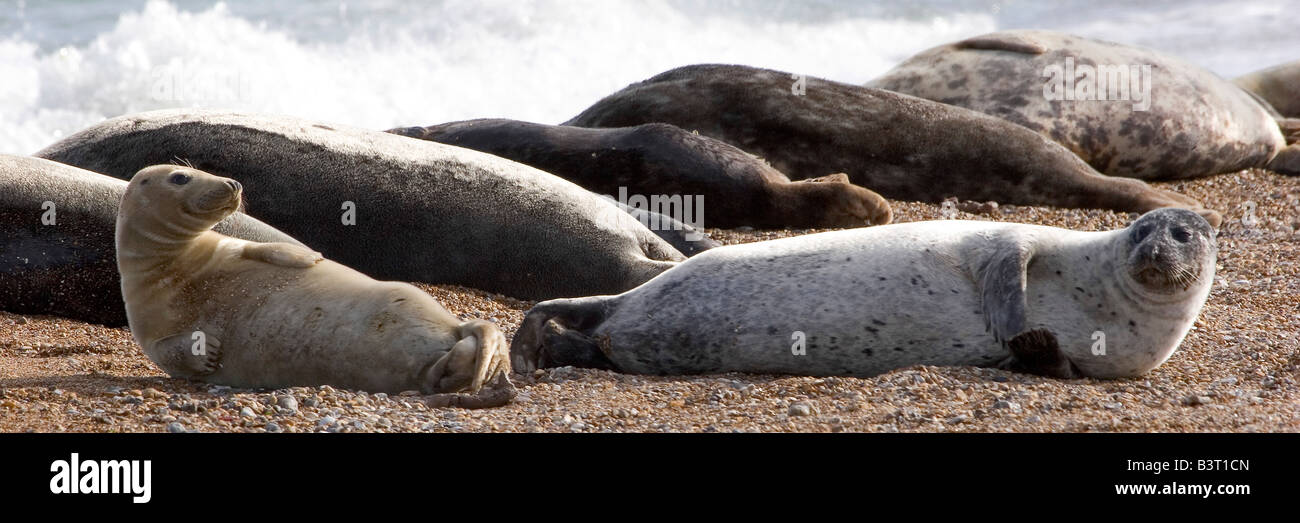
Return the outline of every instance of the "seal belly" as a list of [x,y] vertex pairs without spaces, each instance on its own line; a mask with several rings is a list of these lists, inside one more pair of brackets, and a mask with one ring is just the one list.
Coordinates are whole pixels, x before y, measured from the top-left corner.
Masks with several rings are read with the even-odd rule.
[[[445,311],[431,310],[423,292],[401,283],[378,282],[330,261],[301,272],[277,285],[267,285],[265,280],[250,278],[236,287],[259,305],[237,309],[209,311],[222,319],[222,367],[208,381],[264,387],[277,387],[328,384],[377,392],[421,389],[420,373],[457,341],[447,327],[438,323]],[[355,273],[355,277],[337,277],[340,269]]]
[[957,242],[905,236],[824,234],[828,242],[768,242],[717,249],[701,255],[622,297],[617,310],[594,334],[609,339],[608,357],[627,372],[667,374],[710,372],[734,372],[868,376],[911,365],[994,365],[1009,354],[987,330],[975,282],[955,263]]

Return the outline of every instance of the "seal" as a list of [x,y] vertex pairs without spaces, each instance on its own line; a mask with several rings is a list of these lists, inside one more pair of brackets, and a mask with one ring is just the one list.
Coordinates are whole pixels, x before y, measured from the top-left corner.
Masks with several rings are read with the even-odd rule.
[[[47,314],[110,326],[127,325],[114,246],[114,230],[118,207],[128,183],[110,177],[43,159],[0,154],[0,239],[0,309],[18,314]],[[242,213],[234,213],[215,226],[216,230],[226,235],[251,241],[297,243],[292,237]]]
[[416,390],[429,394],[465,391],[476,394],[489,383],[508,389],[509,359],[505,337],[492,323],[482,320],[460,321],[426,293],[407,283],[377,281],[298,244],[242,241],[209,229],[239,207],[243,188],[239,182],[181,166],[161,165],[143,169],[132,178],[122,200],[116,224],[117,260],[131,333],[149,359],[171,376],[237,387],[281,387],[326,385],[388,393]]
[[74,134],[36,155],[125,180],[146,166],[184,159],[197,169],[238,180],[248,189],[247,212],[312,246],[328,257],[379,279],[456,284],[530,300],[615,293],[631,289],[686,257],[605,199],[543,171],[480,152],[373,131],[326,124],[292,117],[181,109],[156,111],[111,119]]
[[[625,193],[703,198],[705,215],[701,221],[711,227],[732,228],[747,226],[762,228],[844,228],[889,223],[893,216],[887,200],[872,191],[848,183],[846,176],[826,177],[796,183],[761,160],[726,143],[667,124],[655,123],[615,129],[595,129],[541,124],[502,119],[478,119],[431,126],[393,129],[392,133],[478,150],[536,167],[601,194],[614,195]],[[673,217],[690,213],[667,213]]]
[[1255,99],[1230,82],[1198,66],[1153,50],[1049,31],[1013,30],[988,34],[926,50],[910,58],[867,85],[979,111],[1030,128],[1065,146],[1099,171],[1110,175],[1152,180],[1182,179],[1263,167],[1292,175],[1289,161],[1270,163],[1286,146],[1277,121]]
[[683,374],[737,372],[823,376],[869,376],[912,365],[997,366],[1046,376],[1116,378],[1144,374],[1169,358],[1192,326],[1211,289],[1217,252],[1215,231],[1203,218],[1187,210],[1170,208],[1148,212],[1122,230],[1081,232],[1034,225],[972,221],[917,222],[831,232],[718,248],[695,257],[642,286],[620,295],[546,301],[529,310],[510,348],[515,369],[523,373],[537,367],[570,365],[605,368],[637,374]]
[[1300,118],[1300,60],[1289,62],[1241,76],[1233,80],[1234,84],[1256,95],[1265,101],[1282,116],[1290,118]]
[[610,95],[564,124],[585,127],[622,127],[658,121],[693,130],[760,156],[793,179],[805,179],[833,173],[846,173],[852,182],[889,198],[937,203],[952,196],[965,200],[1075,208],[1104,208],[1127,212],[1144,212],[1170,206],[1196,210],[1217,226],[1222,216],[1186,196],[1154,188],[1138,180],[1109,177],[1096,172],[1067,149],[1026,128],[979,112],[888,91],[828,81],[784,72],[733,65],[694,65],[671,70]]

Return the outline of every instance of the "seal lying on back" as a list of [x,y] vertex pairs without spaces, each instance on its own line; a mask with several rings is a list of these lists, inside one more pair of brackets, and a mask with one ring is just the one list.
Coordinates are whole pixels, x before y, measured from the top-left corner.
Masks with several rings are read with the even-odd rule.
[[238,182],[180,166],[160,165],[144,169],[133,177],[122,200],[116,227],[117,258],[131,332],[148,357],[169,375],[236,387],[278,387],[327,385],[389,393],[416,390],[426,393],[477,392],[493,380],[508,390],[509,361],[505,338],[493,324],[483,320],[460,321],[426,293],[406,283],[376,281],[300,245],[243,241],[209,230],[239,207],[242,188]]
[[1273,163],[1286,146],[1277,123],[1254,98],[1226,80],[1198,66],[1153,50],[1048,31],[1016,30],[988,34],[922,51],[867,85],[980,111],[1035,130],[1070,149],[1102,173],[1149,180],[1197,177],[1262,166],[1293,175],[1292,150]]
[[184,159],[196,168],[235,179],[248,188],[247,211],[323,252],[326,256],[380,279],[458,284],[526,299],[537,299],[621,292],[646,281],[686,257],[609,202],[573,184],[533,168],[479,152],[372,131],[327,125],[296,118],[209,111],[165,110],[112,119],[75,134],[39,152],[39,156],[125,179],[146,166]]
[[[127,323],[115,257],[114,230],[118,207],[128,183],[110,177],[39,158],[0,155],[0,310],[24,314],[48,314],[117,327]],[[252,241],[298,243],[291,237],[242,213],[233,213],[214,227],[223,234]]]
[[1196,210],[1217,226],[1222,217],[1188,197],[1153,188],[1140,181],[1102,176],[1065,148],[1024,127],[974,111],[886,91],[801,76],[792,81],[790,73],[732,65],[696,65],[675,69],[628,87],[601,100],[565,124],[587,127],[620,127],[652,122],[668,123],[718,139],[758,155],[792,178],[801,179],[839,172],[847,173],[852,182],[894,199],[939,202],[948,197],[1024,205],[1100,208],[1139,213],[1170,205]]
[[601,194],[679,195],[705,198],[703,223],[713,227],[730,228],[748,225],[763,228],[844,228],[888,223],[892,217],[888,202],[876,193],[849,183],[843,174],[796,183],[762,161],[726,143],[666,124],[649,124],[617,129],[592,129],[548,125],[501,119],[483,119],[449,123],[434,126],[393,129],[392,133],[478,150],[536,167]]
[[718,248],[695,257],[642,286],[620,295],[546,301],[529,310],[510,348],[516,370],[568,365],[610,368],[629,373],[672,374],[739,372],[827,376],[868,376],[911,365],[997,365],[1020,371],[1065,378],[1080,376],[1111,378],[1141,375],[1164,362],[1180,344],[1210,293],[1217,252],[1215,231],[1199,216],[1183,209],[1159,209],[1141,217],[1125,229],[1103,232],[1079,232],[1042,226],[974,221],[919,222],[817,234]]

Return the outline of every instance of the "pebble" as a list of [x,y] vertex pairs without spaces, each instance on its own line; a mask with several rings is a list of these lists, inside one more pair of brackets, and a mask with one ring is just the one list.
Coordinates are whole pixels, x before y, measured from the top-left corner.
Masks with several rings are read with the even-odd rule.
[[252,418],[256,416],[256,415],[252,409],[248,407],[243,407],[240,411],[240,416],[247,418]]
[[790,405],[787,413],[789,416],[796,417],[810,416],[813,414],[813,410],[811,406],[805,403],[798,402]]
[[298,401],[291,395],[282,395],[277,398],[276,405],[292,413],[296,413],[298,410]]
[[166,430],[170,433],[183,433],[187,432],[186,428],[181,423],[173,421],[166,425]]

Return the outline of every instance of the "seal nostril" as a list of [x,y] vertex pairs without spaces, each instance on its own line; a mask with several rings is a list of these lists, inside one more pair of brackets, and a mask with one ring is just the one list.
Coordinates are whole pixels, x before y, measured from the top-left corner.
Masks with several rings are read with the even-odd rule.
[[242,189],[242,185],[238,182],[233,180],[229,180],[225,183],[229,186],[234,190],[236,191],[240,191]]

